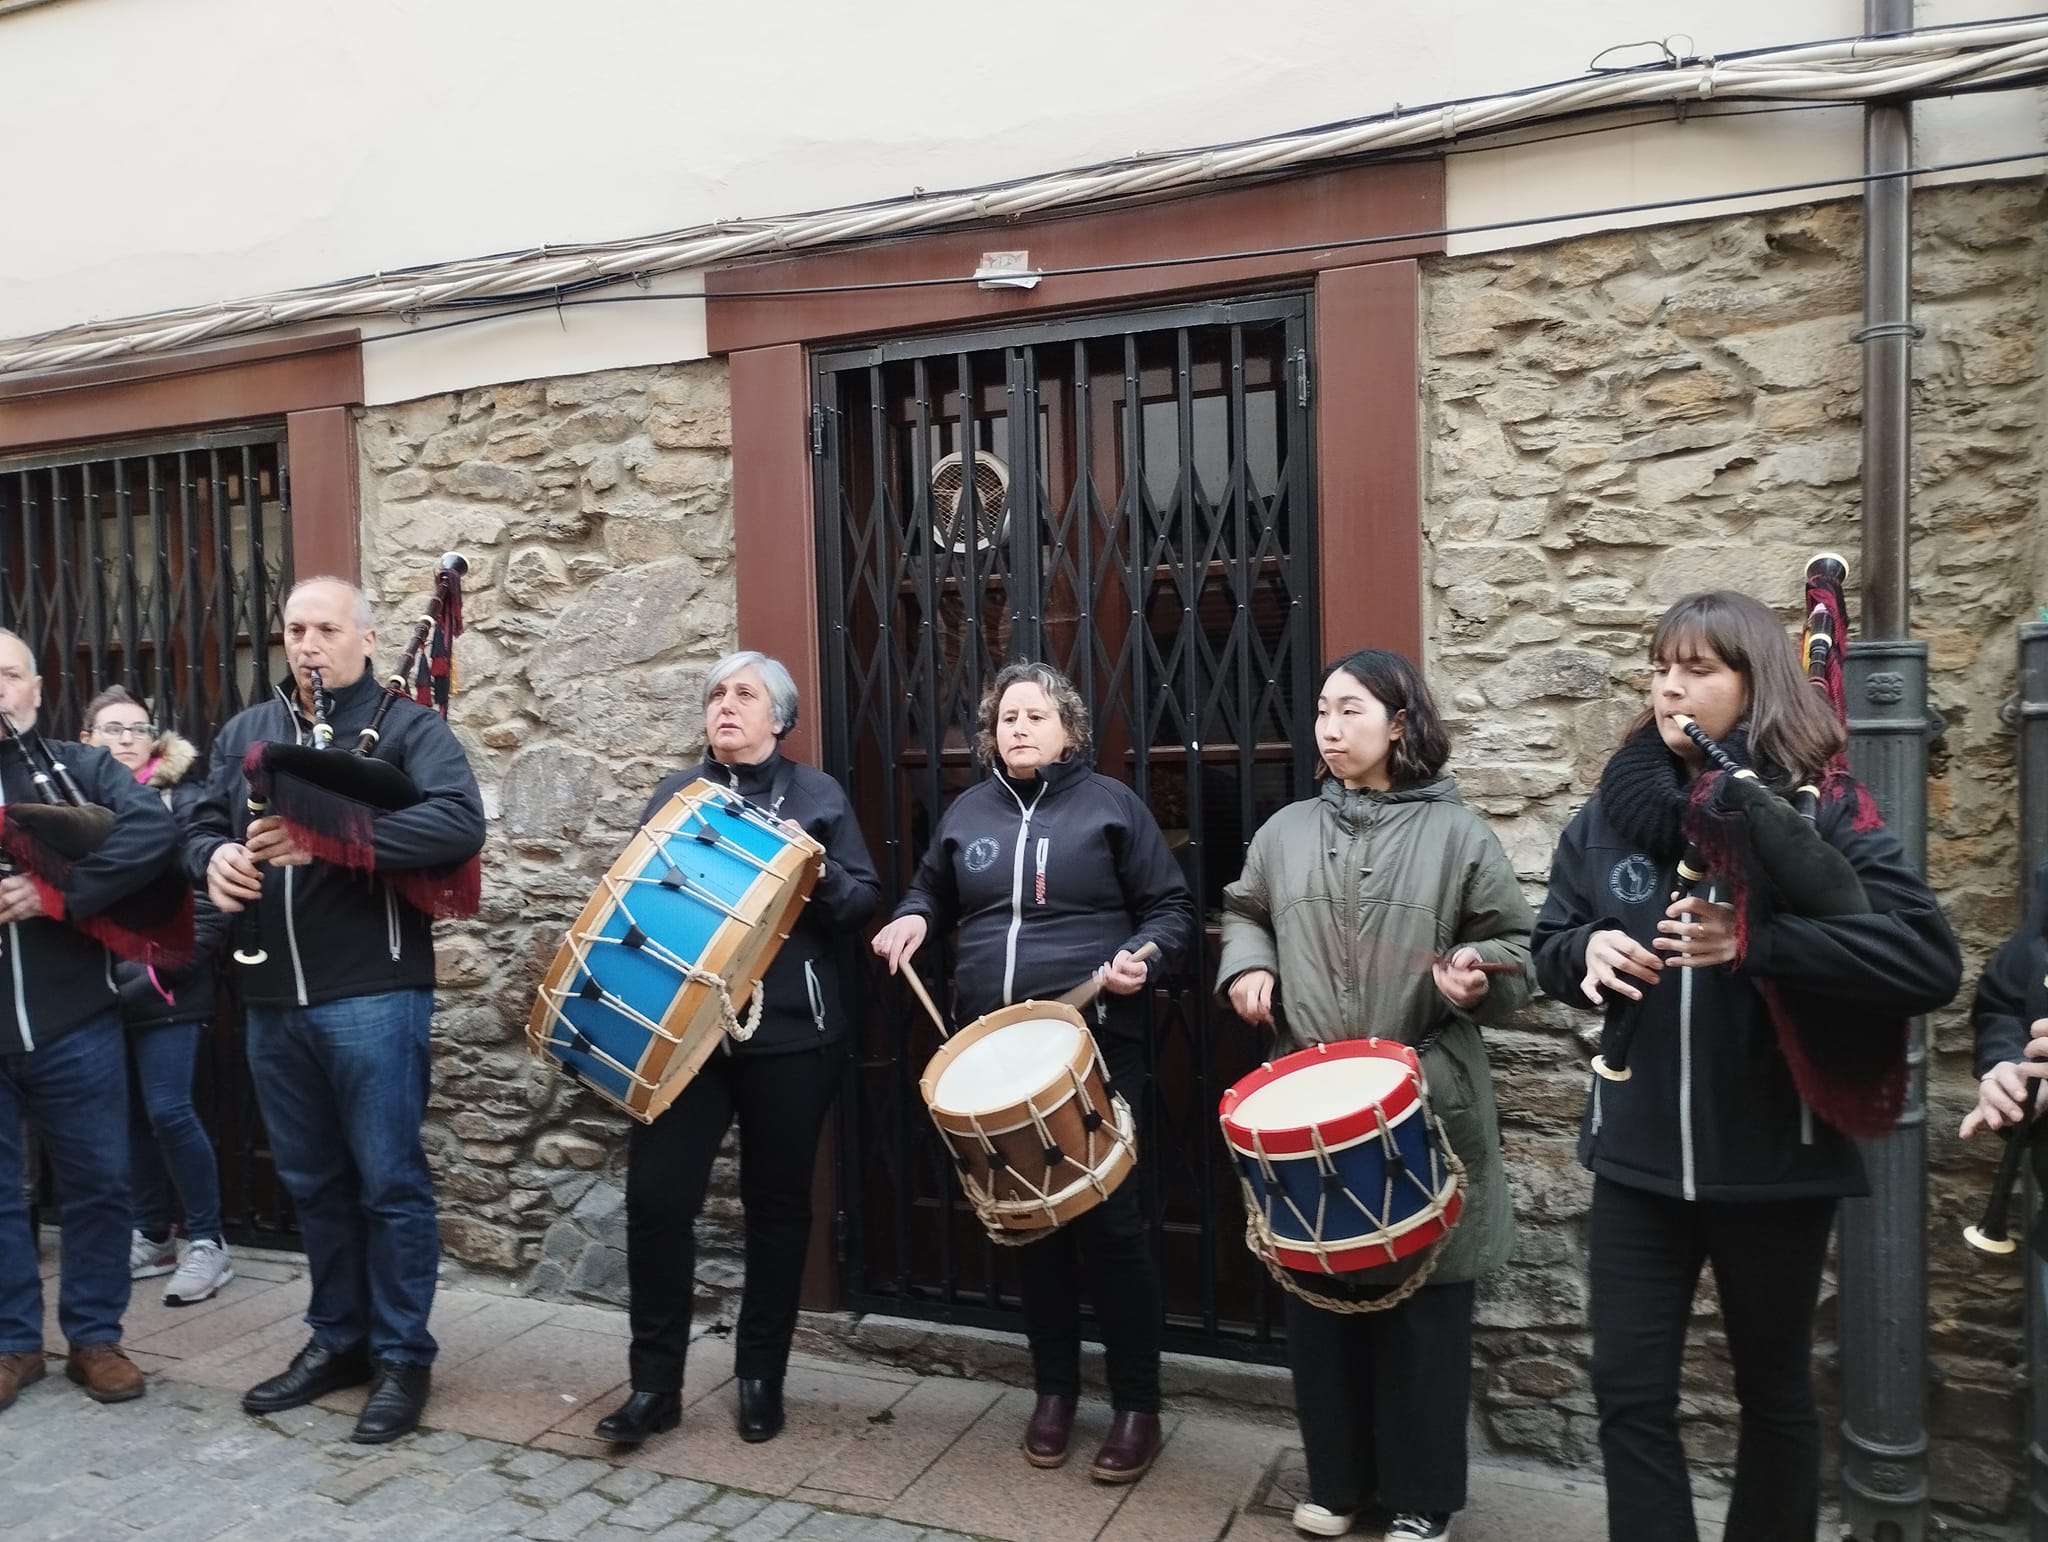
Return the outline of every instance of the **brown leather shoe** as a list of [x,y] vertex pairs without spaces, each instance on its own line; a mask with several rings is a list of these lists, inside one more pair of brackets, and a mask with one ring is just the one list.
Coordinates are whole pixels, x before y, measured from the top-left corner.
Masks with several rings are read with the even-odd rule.
[[0,1411],[13,1405],[21,1389],[43,1378],[47,1369],[45,1358],[40,1350],[0,1354]]
[[90,1398],[103,1403],[126,1401],[143,1396],[146,1389],[143,1373],[128,1358],[117,1341],[72,1348],[67,1357],[66,1373],[69,1379],[83,1387]]
[[1050,1469],[1060,1467],[1066,1462],[1076,1406],[1076,1398],[1059,1395],[1039,1394],[1022,1446],[1027,1459],[1035,1467]]
[[1144,1476],[1157,1457],[1162,1445],[1160,1418],[1157,1414],[1118,1411],[1114,1416],[1111,1426],[1089,1469],[1090,1476],[1100,1482],[1118,1484],[1135,1482]]

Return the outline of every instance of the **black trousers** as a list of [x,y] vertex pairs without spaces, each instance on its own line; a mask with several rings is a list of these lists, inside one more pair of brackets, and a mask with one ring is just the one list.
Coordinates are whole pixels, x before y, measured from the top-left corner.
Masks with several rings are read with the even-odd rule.
[[671,1107],[652,1123],[631,1127],[626,1187],[631,1385],[636,1391],[673,1392],[681,1387],[695,1295],[695,1227],[718,1149],[735,1114],[738,1118],[740,1191],[744,1212],[745,1281],[735,1339],[735,1376],[770,1380],[783,1375],[796,1320],[801,1282],[810,1233],[812,1178],[820,1129],[841,1080],[845,1040],[823,1048],[775,1055],[745,1055],[716,1050]]
[[1470,1396],[1474,1285],[1467,1282],[1425,1286],[1400,1305],[1376,1314],[1340,1314],[1285,1296],[1287,1348],[1312,1501],[1338,1513],[1354,1513],[1375,1500],[1393,1513],[1462,1510],[1467,1500],[1467,1424]]
[[1691,1490],[1676,1418],[1687,1325],[1702,1264],[1712,1262],[1741,1412],[1736,1474],[1725,1531],[1743,1542],[1813,1542],[1818,1525],[1819,1433],[1811,1370],[1813,1325],[1835,1202],[1829,1198],[1744,1203],[1683,1201],[1596,1177],[1589,1228],[1590,1303],[1593,1334],[1593,1384],[1599,1413],[1611,1542],[1696,1542]]
[[[1078,1397],[1080,1390],[1081,1302],[1084,1289],[1093,1307],[1105,1355],[1105,1371],[1114,1410],[1156,1414],[1161,1404],[1159,1373],[1162,1301],[1139,1173],[1135,1169],[1105,1201],[1043,1238],[1017,1250],[1025,1326],[1037,1393]],[[1105,1034],[1098,1039],[1112,1084],[1137,1110],[1145,1083],[1143,1044]]]

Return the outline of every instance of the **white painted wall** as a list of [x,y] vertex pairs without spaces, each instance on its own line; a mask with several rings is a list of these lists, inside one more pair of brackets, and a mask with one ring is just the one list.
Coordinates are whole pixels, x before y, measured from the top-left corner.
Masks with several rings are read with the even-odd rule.
[[[764,217],[1050,171],[1127,154],[1210,143],[1573,77],[1607,46],[1681,33],[1710,53],[1856,33],[1861,0],[1407,0],[1006,0],[1000,4],[814,0],[187,0],[61,0],[0,21],[0,338],[511,249],[646,235],[724,217]],[[1452,221],[1474,224],[1852,172],[1861,159],[1858,114],[1839,112],[1668,124],[1451,159]],[[371,349],[373,396],[666,357],[703,346],[696,306],[620,306],[432,334]],[[2040,104],[2031,97],[1983,99],[1921,114],[1921,159],[2026,148],[2042,141]],[[2027,0],[1921,0],[1924,22],[2024,12]],[[1555,232],[1520,230],[1459,240],[1460,249],[1518,243]]]

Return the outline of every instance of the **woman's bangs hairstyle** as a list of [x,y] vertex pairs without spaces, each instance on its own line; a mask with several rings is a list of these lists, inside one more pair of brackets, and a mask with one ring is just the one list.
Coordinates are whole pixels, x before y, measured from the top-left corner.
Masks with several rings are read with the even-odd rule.
[[[1755,598],[1737,591],[1722,590],[1691,593],[1673,604],[1660,619],[1649,642],[1651,662],[1682,663],[1711,654],[1743,675],[1748,699],[1746,715],[1751,752],[1801,782],[1821,780],[1846,746],[1846,733],[1826,698],[1809,684],[1798,662],[1796,647],[1779,618]],[[1631,737],[1654,719],[1654,708],[1647,708],[1629,728]]]
[[125,687],[113,684],[97,694],[86,704],[82,719],[85,731],[89,732],[96,727],[99,716],[109,707],[119,705],[128,705],[140,708],[144,705]]
[[1003,667],[988,684],[981,699],[974,747],[976,756],[992,769],[1003,766],[996,741],[996,727],[1002,698],[1011,687],[1020,684],[1035,684],[1047,694],[1058,712],[1069,743],[1068,758],[1087,760],[1093,751],[1089,713],[1078,691],[1064,675],[1044,664],[1019,660]]
[[1406,713],[1402,737],[1393,743],[1388,760],[1389,779],[1396,789],[1428,782],[1439,776],[1450,754],[1450,741],[1432,694],[1418,669],[1404,655],[1388,650],[1366,649],[1337,660],[1324,669],[1323,681],[1338,671],[1350,675],[1385,706],[1390,722],[1397,713]]

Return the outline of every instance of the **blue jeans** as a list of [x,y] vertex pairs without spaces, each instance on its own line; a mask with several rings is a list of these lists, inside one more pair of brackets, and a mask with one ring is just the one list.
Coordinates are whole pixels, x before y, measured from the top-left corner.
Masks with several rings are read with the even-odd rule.
[[247,1053],[278,1176],[297,1207],[313,1287],[306,1319],[319,1346],[340,1354],[366,1345],[373,1358],[430,1365],[438,1348],[428,1329],[439,1255],[435,1202],[421,1135],[429,1088],[431,990],[409,990],[347,998],[303,1007],[248,1007]]
[[127,1040],[140,1097],[130,1099],[130,1157],[135,1227],[156,1236],[167,1235],[170,1225],[169,1188],[174,1186],[182,1205],[188,1238],[218,1240],[222,1236],[218,1172],[211,1140],[195,1109],[191,1090],[204,1024],[190,1021],[129,1028]]
[[0,1055],[0,1353],[35,1351],[43,1345],[43,1302],[37,1254],[31,1240],[22,1185],[24,1117],[33,1122],[50,1157],[61,1196],[59,1323],[73,1348],[119,1341],[129,1297],[128,1245],[131,1222],[126,1139],[128,1093],[121,1024],[111,1008],[32,1052]]

